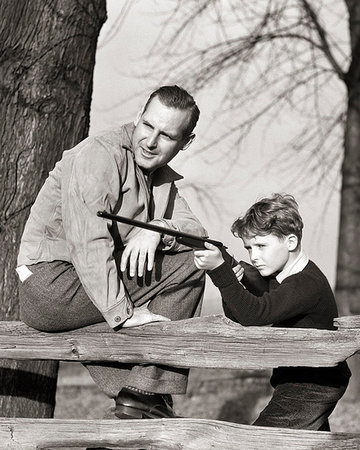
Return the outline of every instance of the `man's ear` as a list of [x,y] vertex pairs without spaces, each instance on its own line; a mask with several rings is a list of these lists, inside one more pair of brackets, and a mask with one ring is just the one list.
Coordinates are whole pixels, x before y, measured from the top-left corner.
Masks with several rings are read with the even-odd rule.
[[193,133],[191,133],[187,138],[187,140],[186,140],[184,145],[181,150],[183,151],[187,149],[191,144],[195,138],[195,134]]
[[291,234],[287,236],[287,240],[288,246],[289,251],[295,251],[298,246],[298,239],[296,235],[295,234]]
[[141,117],[144,112],[144,105],[139,112],[138,111],[135,121],[134,119],[134,124],[136,127]]

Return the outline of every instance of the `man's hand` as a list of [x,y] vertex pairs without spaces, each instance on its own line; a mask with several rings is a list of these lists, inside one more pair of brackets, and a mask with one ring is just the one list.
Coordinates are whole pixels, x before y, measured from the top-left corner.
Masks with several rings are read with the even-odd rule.
[[123,273],[129,264],[129,276],[134,277],[136,273],[141,277],[144,275],[145,264],[148,271],[152,270],[154,264],[155,252],[161,240],[161,236],[159,233],[142,229],[128,242],[122,254],[120,268]]
[[224,263],[223,257],[219,248],[205,241],[205,249],[194,250],[194,263],[198,269],[207,270],[212,270]]
[[127,328],[139,326],[153,322],[170,321],[170,319],[164,316],[157,314],[152,313],[147,307],[146,305],[145,305],[138,308],[134,308],[132,317],[128,319],[123,323],[122,327]]
[[241,282],[242,279],[244,274],[244,268],[239,264],[236,266],[232,268],[234,269],[232,269],[238,281]]

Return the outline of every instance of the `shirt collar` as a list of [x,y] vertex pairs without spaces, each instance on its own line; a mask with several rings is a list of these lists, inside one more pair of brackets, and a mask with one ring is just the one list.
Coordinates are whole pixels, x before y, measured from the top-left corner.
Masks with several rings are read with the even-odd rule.
[[277,282],[281,284],[283,280],[291,275],[293,275],[300,272],[305,268],[309,261],[309,259],[302,249],[298,256],[293,263],[280,272],[276,277]]

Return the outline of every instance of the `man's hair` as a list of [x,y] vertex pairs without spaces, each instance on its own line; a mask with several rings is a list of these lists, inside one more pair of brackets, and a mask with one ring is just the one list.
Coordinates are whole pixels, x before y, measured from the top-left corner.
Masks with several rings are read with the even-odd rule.
[[145,105],[143,111],[145,112],[152,99],[156,97],[160,100],[162,104],[168,107],[183,110],[187,110],[191,113],[189,122],[184,132],[184,137],[188,137],[192,132],[196,125],[199,118],[200,112],[198,107],[195,102],[194,98],[184,89],[176,85],[171,86],[163,86],[152,92]]
[[273,194],[271,197],[262,199],[251,206],[243,217],[239,217],[233,224],[231,228],[232,233],[237,237],[249,237],[257,235],[262,236],[273,234],[279,238],[283,238],[291,234],[295,234],[300,244],[302,235],[303,222],[298,209],[298,205],[293,196],[288,194]]

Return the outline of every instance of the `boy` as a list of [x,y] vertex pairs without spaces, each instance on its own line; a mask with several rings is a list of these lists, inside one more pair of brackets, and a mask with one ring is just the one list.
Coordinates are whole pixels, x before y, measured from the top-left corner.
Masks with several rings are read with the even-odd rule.
[[[206,250],[195,250],[195,265],[200,269],[207,270],[210,277],[221,293],[225,314],[233,320],[243,325],[254,326],[271,324],[276,327],[334,329],[333,320],[338,314],[334,297],[327,279],[317,266],[307,258],[301,247],[301,241],[303,224],[295,199],[290,195],[275,194],[271,197],[262,199],[249,208],[245,216],[236,220],[231,229],[234,235],[242,239],[250,257],[251,262],[259,272],[259,281],[267,280],[267,289],[261,294],[254,295],[254,287],[244,276],[244,269],[239,265],[232,269],[224,260],[221,253],[217,247],[206,243]],[[330,431],[328,420],[329,416],[344,393],[351,375],[345,361],[334,367],[315,368],[309,367],[284,367],[274,368],[270,382],[274,388],[273,397],[253,425],[263,426]]]

